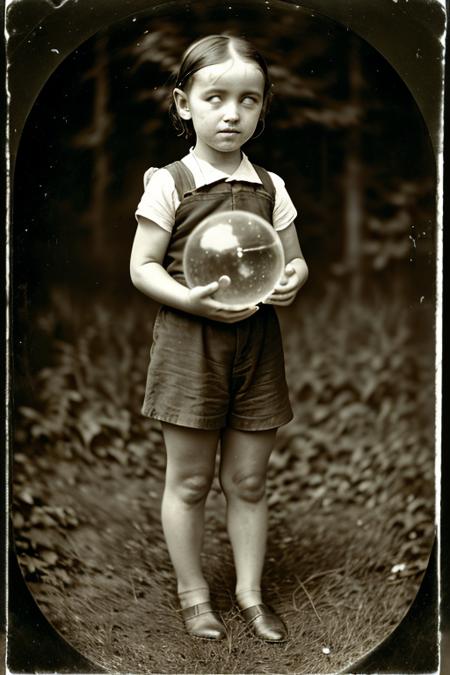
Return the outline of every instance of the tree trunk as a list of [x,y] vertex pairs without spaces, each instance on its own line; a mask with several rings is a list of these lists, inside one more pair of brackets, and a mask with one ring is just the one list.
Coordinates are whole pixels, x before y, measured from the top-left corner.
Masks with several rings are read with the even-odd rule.
[[[362,242],[364,218],[364,188],[363,169],[360,157],[361,147],[361,136],[360,123],[352,125],[348,135],[348,148],[344,166],[343,186],[344,198],[344,243],[343,260],[344,268],[349,273],[350,283],[350,291],[353,296],[358,296],[361,290],[362,270]],[[349,104],[357,109],[361,108],[361,98],[362,80],[359,53],[359,45],[355,39],[351,39],[349,55]]]
[[93,149],[93,163],[94,167],[91,206],[91,214],[93,253],[95,260],[104,264],[107,259],[106,214],[106,193],[109,181],[110,163],[106,148],[110,124],[108,109],[109,97],[109,91],[107,49],[107,38],[102,34],[96,41],[96,57],[94,69],[94,95],[93,130],[95,141]]

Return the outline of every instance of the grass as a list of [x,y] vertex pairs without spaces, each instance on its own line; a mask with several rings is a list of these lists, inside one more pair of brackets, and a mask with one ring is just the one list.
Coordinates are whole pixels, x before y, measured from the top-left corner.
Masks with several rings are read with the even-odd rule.
[[83,493],[53,495],[53,499],[73,507],[75,503],[86,524],[61,540],[60,547],[78,563],[67,568],[71,583],[59,588],[49,584],[32,584],[32,588],[45,613],[72,644],[109,672],[220,673],[320,673],[335,672],[350,664],[381,641],[402,617],[413,598],[418,580],[390,574],[399,546],[385,531],[382,515],[347,509],[326,515],[317,509],[281,525],[272,519],[265,575],[266,599],[279,611],[289,625],[291,639],[284,645],[264,645],[248,634],[233,603],[234,574],[230,549],[224,529],[222,499],[217,493],[209,502],[204,560],[216,605],[221,612],[228,631],[228,640],[216,644],[193,640],[186,635],[177,611],[174,580],[156,517],[158,500],[147,499],[150,486],[146,478],[129,481],[125,494],[123,480],[120,474],[101,487],[86,473]]
[[266,600],[278,610],[290,627],[290,640],[284,645],[265,645],[248,634],[233,601],[234,572],[224,519],[224,500],[216,481],[208,501],[204,560],[214,599],[227,627],[228,639],[218,644],[192,640],[185,634],[176,604],[175,583],[158,518],[164,468],[164,453],[159,425],[139,416],[151,328],[151,314],[133,306],[119,312],[100,302],[88,312],[61,297],[35,320],[45,362],[32,364],[29,372],[18,369],[14,487],[14,520],[19,558],[31,589],[48,618],[79,651],[109,672],[162,673],[333,673],[349,666],[385,638],[404,615],[414,597],[427,562],[433,535],[433,355],[429,340],[417,335],[415,320],[397,299],[345,306],[331,292],[318,302],[307,301],[281,314],[286,352],[286,367],[296,419],[280,431],[269,471],[270,530],[264,581]]

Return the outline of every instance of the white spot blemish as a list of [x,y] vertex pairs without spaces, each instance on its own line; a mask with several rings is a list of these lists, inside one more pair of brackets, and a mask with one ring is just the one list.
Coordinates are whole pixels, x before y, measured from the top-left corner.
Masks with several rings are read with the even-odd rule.
[[413,238],[410,234],[409,237],[410,239],[413,243],[414,248],[416,248],[416,242],[415,238]]
[[322,653],[328,655],[331,653],[331,649],[328,647],[323,647],[322,649]]
[[60,53],[58,49],[54,48],[53,49],[52,47],[51,52],[58,54]]

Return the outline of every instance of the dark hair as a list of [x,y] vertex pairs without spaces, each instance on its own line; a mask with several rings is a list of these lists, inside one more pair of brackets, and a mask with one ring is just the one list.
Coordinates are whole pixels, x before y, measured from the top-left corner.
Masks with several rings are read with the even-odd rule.
[[[220,63],[230,58],[232,48],[243,60],[253,62],[261,69],[265,79],[263,98],[263,106],[260,119],[264,122],[264,117],[267,110],[271,94],[271,82],[266,62],[260,53],[244,38],[227,35],[210,35],[195,42],[184,52],[178,72],[175,77],[175,87],[186,90],[193,75],[202,68]],[[183,120],[179,115],[173,98],[168,109],[173,124],[179,135],[188,138],[194,134],[192,120]]]

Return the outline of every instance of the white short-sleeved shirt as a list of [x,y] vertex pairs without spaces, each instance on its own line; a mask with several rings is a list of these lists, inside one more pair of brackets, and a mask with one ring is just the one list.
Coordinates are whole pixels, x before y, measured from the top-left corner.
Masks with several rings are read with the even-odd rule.
[[[180,203],[173,179],[169,171],[163,168],[158,170],[150,169],[144,176],[145,191],[138,205],[135,215],[145,218],[155,223],[170,233],[175,220],[175,213]],[[244,181],[262,184],[256,171],[246,155],[242,152],[242,161],[234,173],[230,175],[214,167],[206,161],[198,158],[191,147],[190,153],[181,159],[193,175],[196,188],[208,185],[221,179],[228,181]],[[275,202],[273,212],[273,226],[278,231],[285,229],[296,219],[297,212],[287,191],[283,180],[275,173],[269,172],[275,188]]]

